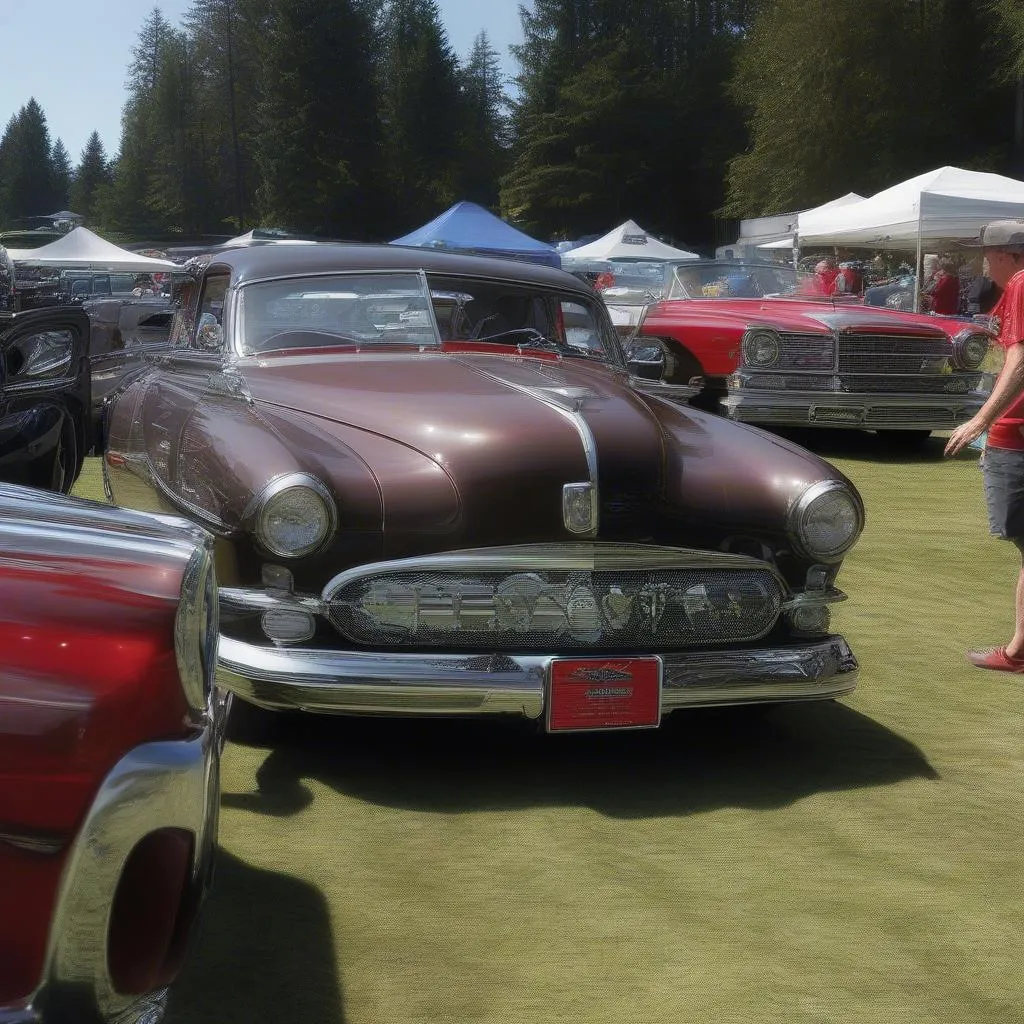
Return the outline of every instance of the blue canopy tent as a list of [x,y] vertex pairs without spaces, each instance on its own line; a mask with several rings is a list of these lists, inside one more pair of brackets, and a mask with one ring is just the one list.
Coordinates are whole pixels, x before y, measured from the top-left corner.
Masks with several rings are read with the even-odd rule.
[[451,207],[436,218],[413,232],[394,240],[391,244],[458,250],[475,254],[513,258],[555,267],[561,267],[560,256],[554,247],[536,240],[516,229],[477,204],[463,200]]

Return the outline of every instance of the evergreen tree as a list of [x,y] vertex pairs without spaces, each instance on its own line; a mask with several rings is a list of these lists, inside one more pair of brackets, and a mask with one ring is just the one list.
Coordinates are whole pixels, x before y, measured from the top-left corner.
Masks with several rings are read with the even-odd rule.
[[502,182],[502,209],[535,233],[574,236],[584,232],[603,231],[631,216],[652,230],[691,240],[710,235],[710,214],[724,199],[722,184],[725,162],[743,141],[742,121],[724,91],[734,57],[746,30],[751,7],[740,0],[537,0],[532,11],[522,10],[524,43],[512,50],[518,62],[520,95],[514,110],[515,141],[513,166]]
[[92,222],[94,218],[98,192],[102,187],[110,184],[112,177],[103,145],[98,133],[94,131],[90,136],[81,154],[80,160],[74,174],[70,192],[70,206],[71,210],[82,215],[88,222]]
[[499,56],[491,45],[485,32],[481,32],[476,38],[460,77],[465,113],[465,124],[462,142],[462,196],[486,206],[497,207],[498,195],[498,179],[504,174],[510,140],[507,113],[508,100],[501,75]]
[[268,25],[271,6],[270,0],[194,0],[186,16],[196,75],[196,119],[202,121],[216,219],[229,222],[237,232],[248,226],[252,216],[258,180],[254,148],[259,129],[257,117],[257,99],[261,43]]
[[9,122],[0,143],[0,216],[10,224],[27,218],[44,216],[54,211],[55,196],[53,183],[50,140],[45,115],[36,100],[32,97]]
[[54,212],[67,209],[70,201],[70,189],[72,177],[72,167],[70,157],[61,139],[58,138],[54,144],[51,152],[50,165]]
[[405,231],[432,217],[460,197],[463,168],[460,143],[465,117],[458,63],[442,26],[436,0],[388,0],[383,19],[384,54],[382,71],[385,148],[387,156],[387,180],[393,203],[390,216],[384,220],[388,233]]
[[161,137],[162,127],[154,117],[154,102],[161,76],[175,32],[158,8],[154,8],[143,24],[129,64],[127,85],[128,97],[122,112],[122,138],[111,187],[101,190],[96,211],[105,229],[136,233],[158,232],[164,229],[164,217],[150,206],[154,191],[154,170],[158,166],[159,152],[166,144]]
[[807,208],[852,190],[869,194],[909,176],[944,164],[981,165],[993,170],[1004,169],[1008,155],[1007,134],[997,126],[1009,124],[1011,97],[980,73],[967,89],[961,79],[940,73],[942,68],[955,64],[963,53],[981,52],[986,31],[980,12],[971,0],[883,0],[825,8],[814,0],[778,0],[763,10],[740,56],[733,85],[735,96],[749,111],[750,148],[731,162],[728,175],[728,212],[742,216]]
[[361,0],[274,0],[265,29],[255,156],[261,178],[259,205],[265,223],[300,231],[347,237],[366,237],[378,222],[379,210],[375,203],[380,136],[376,113],[378,106],[372,55],[374,4]]

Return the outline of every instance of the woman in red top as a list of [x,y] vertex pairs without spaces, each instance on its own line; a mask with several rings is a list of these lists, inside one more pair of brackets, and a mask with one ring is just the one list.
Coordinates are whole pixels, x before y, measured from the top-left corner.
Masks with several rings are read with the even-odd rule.
[[947,455],[954,455],[987,431],[987,438],[982,464],[991,532],[1014,543],[1023,555],[1016,592],[1014,635],[1004,646],[967,652],[968,660],[977,667],[1024,673],[1024,221],[997,221],[984,226],[981,241],[992,281],[1005,291],[993,314],[999,325],[998,343],[1005,349],[1005,363],[989,398],[973,418],[952,433],[945,450]]
[[927,308],[936,314],[949,315],[956,315],[960,308],[960,282],[956,271],[955,264],[950,260],[944,259],[940,261],[937,274],[926,287]]

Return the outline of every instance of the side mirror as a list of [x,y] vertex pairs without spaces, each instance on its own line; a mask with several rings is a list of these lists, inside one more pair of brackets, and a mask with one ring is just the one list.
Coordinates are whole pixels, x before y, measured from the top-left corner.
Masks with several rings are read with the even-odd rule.
[[644,380],[655,381],[662,381],[665,371],[665,355],[660,343],[643,340],[634,344],[627,349],[627,367],[631,376]]
[[200,350],[216,352],[221,350],[223,342],[223,328],[217,321],[215,315],[205,312],[200,319],[197,331],[197,346]]

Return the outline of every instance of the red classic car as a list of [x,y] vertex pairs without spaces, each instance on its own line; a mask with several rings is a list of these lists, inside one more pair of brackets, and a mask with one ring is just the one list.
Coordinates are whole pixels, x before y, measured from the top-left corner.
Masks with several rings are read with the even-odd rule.
[[256,706],[335,712],[440,715],[508,713],[543,721],[549,730],[656,726],[663,712],[700,705],[834,698],[854,688],[858,666],[845,641],[829,629],[836,573],[863,526],[858,492],[835,468],[800,448],[766,433],[666,400],[676,389],[632,378],[607,312],[592,288],[563,272],[511,261],[397,247],[312,245],[235,249],[194,265],[172,328],[172,352],[123,385],[112,397],[104,469],[109,495],[120,504],[187,515],[217,534],[221,609],[220,684]]
[[218,769],[224,711],[213,690],[218,618],[210,539],[194,526],[0,483],[0,843],[0,1020],[5,1024],[155,1021],[184,955],[189,932],[207,885],[217,824]]
[[703,401],[719,402],[732,419],[765,425],[869,428],[906,441],[924,440],[932,430],[950,429],[972,417],[987,398],[992,379],[983,369],[991,337],[986,328],[967,321],[867,307],[850,298],[828,298],[816,293],[812,280],[780,265],[694,261],[668,265],[662,298],[647,309],[638,332],[643,340],[660,341],[671,380],[703,379]]

